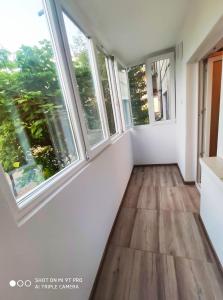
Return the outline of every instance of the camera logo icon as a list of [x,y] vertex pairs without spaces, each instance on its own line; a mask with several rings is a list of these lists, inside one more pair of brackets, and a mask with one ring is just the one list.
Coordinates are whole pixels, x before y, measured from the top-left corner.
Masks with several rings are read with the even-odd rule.
[[20,280],[19,280],[16,282],[15,280],[11,280],[9,283],[10,287],[16,287],[16,286],[20,288],[25,287],[30,287],[32,283],[31,282],[30,280],[24,280],[26,281]]

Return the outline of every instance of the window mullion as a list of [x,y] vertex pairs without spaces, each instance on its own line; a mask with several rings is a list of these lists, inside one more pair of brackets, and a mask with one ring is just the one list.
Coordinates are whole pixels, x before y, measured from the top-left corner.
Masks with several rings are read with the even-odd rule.
[[176,82],[175,75],[175,57],[173,52],[169,54],[170,62],[170,73],[171,79],[170,77],[171,82],[171,86],[170,91],[171,89],[170,99],[171,103],[170,110],[170,119],[174,120],[175,118],[176,120],[176,101],[175,80]]
[[116,61],[116,76],[118,85],[119,97],[121,108],[122,119],[124,130],[126,130],[132,127],[132,114],[130,96],[129,84],[128,80],[128,76],[126,68]]
[[[105,147],[109,140],[108,130],[105,124],[106,120],[103,111],[103,103],[98,86],[99,86],[96,72],[95,71],[95,63],[92,48],[91,41],[68,15],[60,3],[59,9],[62,32],[69,68],[70,75],[72,79],[74,93],[77,105],[80,122],[85,143],[86,155],[86,159],[91,159],[101,151]],[[72,38],[77,38],[79,34],[82,43],[85,50],[78,48],[76,49],[84,55],[86,50],[87,60],[87,72],[91,72],[86,77],[82,77],[86,73],[82,73],[78,64],[78,58],[83,59],[83,56],[79,57],[80,53],[75,54],[72,50],[73,45]],[[91,94],[85,94],[85,83],[89,93]],[[83,81],[87,79],[87,82]]]
[[95,45],[93,40],[91,39],[89,39],[89,44],[91,57],[92,69],[94,75],[96,91],[96,95],[98,102],[100,116],[104,133],[105,139],[109,139],[110,138],[110,134],[107,116],[104,98],[104,94],[103,92],[101,80],[99,74],[98,65],[97,61]]
[[63,46],[61,53],[64,53],[64,65],[68,66],[67,67],[67,71],[66,74],[69,79],[68,80],[70,79],[71,84],[69,90],[72,94],[72,100],[73,98],[72,104],[74,108],[75,114],[75,119],[78,120],[78,129],[79,139],[82,145],[81,150],[82,155],[88,160],[90,156],[90,146],[87,137],[87,131],[84,118],[82,112],[82,105],[79,92],[78,86],[75,75],[72,68],[72,61],[70,53],[69,46],[66,33],[65,25],[63,19],[62,13],[62,9],[61,5],[59,5],[57,1],[52,0],[50,1],[55,3],[55,5],[57,13],[59,30],[61,33],[61,39]]
[[117,61],[115,59],[114,63],[114,67],[115,75],[117,90],[118,98],[120,110],[121,119],[122,129],[125,131],[127,129],[125,123],[124,112],[122,100],[121,93],[121,89],[119,80],[118,67]]
[[109,61],[109,65],[111,77],[111,81],[112,89],[114,97],[114,102],[116,118],[117,126],[118,133],[122,133],[123,131],[122,119],[121,110],[119,99],[118,88],[117,84],[117,80],[115,70],[115,62],[110,57]]
[[127,83],[128,89],[128,97],[130,105],[129,104],[130,109],[130,113],[131,123],[131,128],[133,125],[133,116],[132,109],[131,100],[130,89],[129,80],[128,71],[126,70]]
[[118,115],[116,108],[115,100],[115,96],[112,83],[112,75],[113,77],[112,70],[110,64],[111,59],[109,58],[111,57],[106,57],[106,66],[108,77],[110,91],[111,97],[112,108],[113,110],[115,124],[116,134],[119,132]]
[[153,98],[152,90],[153,88],[152,81],[151,64],[147,63],[146,66],[146,70],[147,88],[147,94],[148,104],[149,110],[148,108],[149,116],[150,123],[154,123],[155,121],[154,105]]

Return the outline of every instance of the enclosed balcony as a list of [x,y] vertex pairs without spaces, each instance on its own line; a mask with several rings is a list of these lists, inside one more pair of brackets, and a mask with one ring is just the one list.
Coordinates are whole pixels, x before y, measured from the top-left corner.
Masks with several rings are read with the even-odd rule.
[[223,2],[218,0],[171,1],[93,0],[27,0],[15,1],[9,0],[1,3],[0,40],[0,246],[0,299],[9,300],[149,300],[163,299],[168,300],[223,300],[223,295],[223,220],[223,98],[222,87],[223,27]]

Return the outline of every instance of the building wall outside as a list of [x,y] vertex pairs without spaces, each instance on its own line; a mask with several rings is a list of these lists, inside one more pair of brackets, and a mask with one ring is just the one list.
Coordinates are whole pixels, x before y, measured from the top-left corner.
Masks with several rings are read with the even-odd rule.
[[131,132],[132,138],[132,146],[133,152],[134,164],[138,165],[151,164],[168,164],[177,162],[176,141],[176,125],[175,121],[167,121],[162,123],[162,124],[158,122],[154,124],[149,125],[137,126],[133,128]]

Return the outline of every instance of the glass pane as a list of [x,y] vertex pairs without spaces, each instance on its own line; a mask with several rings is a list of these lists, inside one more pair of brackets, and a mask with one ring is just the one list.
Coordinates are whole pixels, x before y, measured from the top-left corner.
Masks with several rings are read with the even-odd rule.
[[128,74],[129,78],[130,93],[131,99],[131,105],[132,109],[133,121],[134,125],[140,125],[149,124],[148,102],[147,95],[147,88],[146,71],[146,67],[144,63],[143,65],[139,65],[131,68]]
[[130,128],[132,124],[131,115],[131,109],[130,102],[131,101],[127,100],[124,99],[122,103],[123,103],[123,107],[124,115],[125,122],[127,129],[129,126]]
[[166,120],[170,119],[170,86],[171,88],[170,81],[170,60],[168,59],[163,59],[152,63],[151,69],[152,73],[153,96],[154,107],[155,119],[157,121]]
[[120,89],[122,102],[123,106],[125,122],[126,127],[130,127],[132,123],[131,114],[131,109],[129,95],[128,76],[125,68],[123,68],[119,63],[118,65],[118,72]]
[[41,0],[30,1],[22,0],[20,1],[6,1],[2,3],[4,14],[1,15],[0,28],[4,28],[0,36],[0,91],[0,160],[9,182],[16,197],[22,196],[78,159],[78,155],[68,113],[62,93],[56,70],[55,60]]
[[70,51],[74,70],[79,90],[83,111],[87,132],[89,142],[90,146],[94,146],[103,140],[104,138],[97,100],[96,95],[95,87],[91,67],[89,55],[89,47],[88,49],[89,42],[87,38],[73,22],[63,12],[63,16],[65,24]]
[[110,135],[112,135],[116,133],[116,129],[114,115],[113,111],[112,100],[111,89],[109,79],[109,72],[107,58],[103,52],[98,49],[97,50],[97,54],[99,69],[99,74],[101,79],[104,96],[106,108],[107,115],[110,133]]

